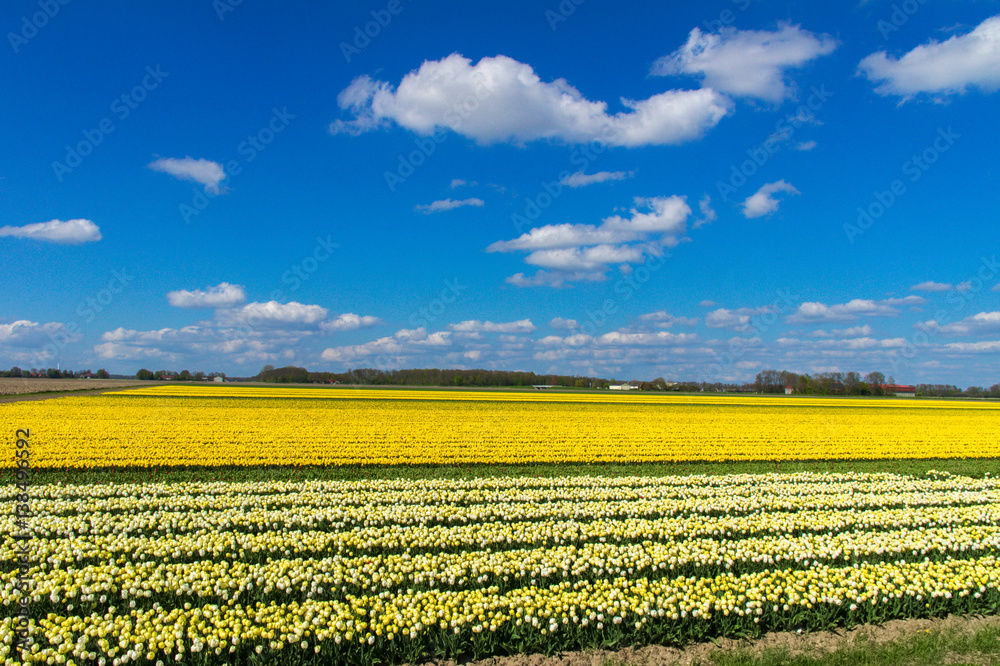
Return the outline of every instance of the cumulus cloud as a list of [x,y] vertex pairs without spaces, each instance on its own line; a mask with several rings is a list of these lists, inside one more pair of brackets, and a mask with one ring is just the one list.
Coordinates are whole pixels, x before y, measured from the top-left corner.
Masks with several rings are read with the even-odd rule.
[[572,144],[600,141],[619,146],[678,144],[699,138],[730,112],[731,104],[727,97],[709,88],[667,91],[640,101],[621,99],[625,111],[609,115],[607,102],[590,101],[564,79],[543,82],[531,66],[502,55],[483,58],[475,64],[459,54],[423,63],[418,70],[407,73],[396,88],[387,82],[360,76],[338,95],[339,107],[354,116],[349,120],[337,120],[329,126],[332,133],[358,134],[394,123],[424,137],[443,127],[483,144],[510,142],[521,144],[536,140],[548,139]]
[[1000,14],[985,20],[969,33],[953,36],[944,42],[930,41],[913,49],[896,60],[883,51],[869,55],[860,62],[858,72],[877,85],[875,92],[884,96],[899,96],[904,102],[922,93],[940,96],[963,93],[972,86],[987,92],[994,92],[1000,88]]
[[994,335],[1000,333],[1000,312],[981,312],[956,322],[941,324],[934,319],[917,325],[919,327],[943,334],[966,335]]
[[586,174],[582,171],[566,176],[560,180],[560,184],[573,188],[577,188],[599,183],[613,181],[620,181],[633,176],[635,172],[630,172],[618,171],[614,172],[602,171],[592,174]]
[[661,256],[663,247],[675,247],[686,229],[686,221],[692,210],[681,196],[654,198],[636,198],[628,217],[616,215],[604,219],[601,225],[563,223],[535,228],[516,239],[496,242],[487,247],[488,252],[528,251],[525,263],[556,271],[541,277],[526,278],[521,274],[508,278],[508,282],[520,286],[530,286],[576,280],[603,280],[607,265],[640,263],[648,256]]
[[293,332],[234,328],[221,328],[209,326],[192,325],[178,329],[172,328],[144,331],[120,328],[104,333],[93,351],[101,358],[111,360],[159,360],[165,363],[182,363],[196,357],[225,358],[227,362],[242,364],[263,362],[288,361],[294,357],[293,346],[299,341],[299,336]]
[[911,291],[940,292],[955,290],[955,285],[948,283],[943,283],[932,281],[926,281],[911,287]]
[[203,185],[206,191],[216,194],[220,193],[220,184],[226,177],[223,166],[219,163],[205,159],[194,159],[190,157],[182,158],[161,158],[149,163],[148,168],[171,175],[179,179],[193,181]]
[[948,351],[963,353],[994,353],[1000,351],[1000,340],[996,341],[986,341],[971,343],[949,343],[943,346]]
[[795,195],[799,194],[798,190],[784,180],[766,184],[743,202],[743,215],[748,219],[765,216],[777,211],[780,202],[774,195],[780,193]]
[[529,318],[516,321],[497,323],[491,321],[469,320],[463,321],[456,324],[449,324],[448,328],[453,331],[458,332],[501,333],[525,333],[534,331],[536,328]]
[[772,311],[772,306],[763,306],[756,308],[741,308],[735,309],[719,308],[705,315],[705,325],[710,328],[725,328],[738,331],[750,331],[754,318]]
[[344,313],[329,321],[324,321],[320,323],[320,329],[327,332],[334,332],[355,330],[375,326],[383,323],[378,317],[370,316],[362,316],[352,313]]
[[833,52],[838,44],[830,35],[816,35],[795,25],[780,24],[776,31],[739,30],[727,28],[718,33],[703,33],[698,27],[692,30],[684,46],[655,62],[651,73],[655,75],[693,75],[701,77],[705,86],[739,97],[749,97],[775,103],[794,95],[794,83],[787,79],[787,70],[800,67],[814,59]]
[[430,204],[422,205],[415,205],[414,210],[428,214],[451,210],[465,206],[484,207],[484,201],[478,198],[469,198],[462,200],[454,200],[449,198],[447,199],[435,201]]
[[926,300],[918,296],[912,295],[902,298],[893,298],[881,300],[859,299],[854,299],[845,304],[838,304],[829,306],[819,302],[805,302],[800,305],[796,312],[786,317],[785,322],[799,324],[829,322],[847,322],[856,320],[860,316],[895,316],[899,314],[898,306],[918,306],[924,304]]
[[691,225],[696,229],[701,227],[714,221],[717,219],[717,215],[715,211],[711,206],[711,197],[705,194],[699,202],[699,210],[702,216]]
[[321,354],[322,360],[337,363],[348,363],[363,359],[377,357],[379,368],[399,367],[408,357],[427,350],[447,348],[452,345],[452,331],[440,331],[429,334],[423,326],[415,329],[401,329],[391,336],[386,336],[363,344],[338,346],[325,349]]
[[653,324],[659,328],[670,328],[674,326],[695,326],[699,320],[695,318],[677,317],[662,310],[641,315],[637,318],[641,322]]
[[67,344],[79,341],[83,336],[60,322],[41,323],[28,320],[18,320],[8,324],[0,324],[0,356],[21,363],[41,363],[53,359],[58,351]]
[[240,308],[221,309],[216,311],[216,319],[218,323],[229,326],[244,325],[252,327],[270,325],[276,326],[287,325],[317,325],[324,321],[328,314],[328,310],[318,305],[308,305],[293,301],[283,304],[273,300],[265,303],[255,302],[246,304]]
[[102,240],[102,236],[97,225],[89,219],[75,219],[64,221],[54,219],[47,222],[29,224],[22,226],[6,226],[0,227],[0,238],[4,236],[29,239],[59,244],[75,245]]
[[871,325],[865,325],[839,329],[834,329],[830,332],[820,329],[811,333],[812,337],[838,337],[842,338],[863,337],[871,336],[873,332]]
[[558,330],[567,330],[571,331],[576,329],[580,326],[576,319],[567,319],[559,317],[556,317],[549,321],[549,327]]
[[221,308],[230,307],[245,302],[246,298],[243,286],[223,282],[218,285],[202,290],[179,290],[168,292],[167,299],[171,306],[183,308]]
[[540,270],[530,276],[526,276],[522,271],[505,278],[505,282],[518,287],[527,287],[546,286],[556,288],[563,287],[572,282],[591,281],[602,281],[606,277],[604,271],[586,271],[556,272]]

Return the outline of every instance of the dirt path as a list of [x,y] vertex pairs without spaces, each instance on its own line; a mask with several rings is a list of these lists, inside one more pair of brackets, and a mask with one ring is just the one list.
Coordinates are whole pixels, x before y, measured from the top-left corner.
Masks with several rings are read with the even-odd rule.
[[441,661],[425,662],[420,666],[455,666],[460,663],[470,666],[604,666],[608,665],[663,666],[687,666],[695,664],[710,664],[712,653],[749,648],[755,652],[777,649],[787,650],[789,656],[804,654],[817,655],[852,646],[859,638],[875,644],[891,643],[922,632],[949,631],[971,634],[982,629],[1000,626],[1000,616],[974,616],[968,617],[950,616],[943,619],[894,620],[881,625],[863,625],[849,630],[816,632],[801,635],[789,632],[771,633],[753,641],[721,639],[714,643],[699,643],[683,649],[660,646],[649,646],[637,649],[627,648],[616,651],[603,650],[565,653],[551,657],[538,654],[497,657],[479,661]]

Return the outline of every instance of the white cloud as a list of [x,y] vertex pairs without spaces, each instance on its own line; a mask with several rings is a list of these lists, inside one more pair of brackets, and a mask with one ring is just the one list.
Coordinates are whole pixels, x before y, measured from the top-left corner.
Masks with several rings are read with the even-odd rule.
[[661,310],[660,311],[639,315],[638,320],[642,322],[653,323],[659,328],[670,328],[674,326],[693,326],[697,324],[698,320],[697,318],[678,317]]
[[970,335],[992,335],[1000,333],[1000,312],[981,312],[956,322],[942,325],[935,320],[930,320],[916,326],[925,328],[941,334]]
[[702,300],[699,304],[700,307],[713,307],[718,304],[714,301],[705,299],[707,300]]
[[324,321],[328,314],[328,310],[318,305],[307,305],[293,301],[283,304],[274,301],[263,303],[255,302],[247,304],[240,308],[226,309],[221,309],[216,312],[216,320],[223,325],[244,325],[253,327],[265,325],[317,325]]
[[5,236],[30,239],[59,244],[79,244],[101,240],[102,236],[98,227],[94,222],[86,219],[75,219],[64,221],[54,219],[43,223],[34,223],[21,226],[6,226],[0,227],[0,238]]
[[468,185],[468,181],[461,179],[453,179],[450,184],[450,187],[453,189],[464,186]]
[[344,313],[329,321],[320,322],[320,329],[327,332],[344,331],[356,330],[362,328],[371,327],[383,323],[379,318],[372,316],[362,316],[352,313]]
[[796,143],[795,149],[801,151],[809,151],[813,149],[817,146],[817,141],[813,140],[802,142]]
[[784,180],[766,184],[743,202],[743,215],[749,219],[768,215],[778,210],[779,200],[772,196],[778,193],[785,193],[791,195],[798,195],[799,191]]
[[654,63],[651,73],[655,75],[700,75],[705,86],[736,96],[757,98],[769,102],[777,102],[794,95],[794,84],[787,80],[786,70],[799,67],[818,57],[831,53],[837,46],[836,40],[828,35],[817,36],[795,25],[781,24],[776,31],[738,30],[727,28],[718,33],[702,33],[698,27],[692,30],[685,45]]
[[701,218],[695,221],[692,226],[696,229],[701,227],[714,221],[717,219],[717,215],[715,211],[711,206],[711,199],[709,195],[704,195],[699,202],[699,209],[701,214]]
[[455,324],[449,324],[448,327],[451,331],[460,332],[505,333],[525,333],[534,331],[536,328],[529,318],[516,321],[499,323],[495,323],[490,321],[468,320]]
[[554,317],[549,323],[549,327],[558,330],[567,330],[571,331],[577,329],[579,325],[578,321],[575,319],[566,319],[559,317]]
[[158,360],[171,364],[185,362],[197,357],[217,358],[224,357],[227,363],[243,364],[287,360],[294,355],[289,353],[299,339],[299,335],[294,332],[268,330],[264,331],[191,325],[178,329],[171,328],[143,331],[120,328],[103,333],[100,344],[95,345],[94,350],[100,358],[112,360]]
[[35,364],[51,360],[66,344],[79,341],[83,336],[60,322],[40,323],[28,320],[18,320],[8,324],[0,324],[0,356],[21,363]]
[[995,341],[986,341],[971,343],[949,343],[944,346],[947,351],[953,351],[963,353],[994,353],[1000,351],[1000,340]]
[[839,304],[828,306],[819,302],[805,302],[800,305],[796,312],[786,317],[785,322],[798,324],[826,322],[843,322],[854,321],[860,316],[895,316],[899,314],[897,307],[905,305],[914,306],[925,304],[926,300],[918,296],[912,295],[902,298],[894,298],[881,300],[859,299],[854,299],[845,304]]
[[[535,228],[516,239],[496,242],[487,247],[488,252],[527,251],[526,263],[555,271],[528,277],[521,273],[507,278],[507,282],[519,286],[559,286],[568,281],[591,280],[603,280],[608,266],[612,264],[624,264],[622,270],[627,272],[631,263],[640,263],[650,256],[661,257],[663,247],[674,247],[679,243],[686,229],[686,220],[692,211],[682,196],[650,198],[636,198],[627,218],[617,215],[606,217],[600,225],[562,223]],[[650,235],[657,235],[655,239],[646,241]]]
[[230,307],[245,302],[246,298],[243,286],[223,282],[205,290],[178,290],[169,292],[166,297],[171,306],[183,308],[215,308]]
[[911,291],[939,292],[955,290],[955,286],[949,283],[942,283],[931,281],[926,281],[911,287]]
[[604,271],[575,271],[567,273],[540,270],[531,276],[526,276],[522,271],[504,279],[506,283],[519,287],[546,286],[556,288],[562,287],[571,282],[588,281],[601,281],[605,279]]
[[321,354],[321,360],[339,363],[348,363],[377,356],[379,368],[398,367],[415,354],[424,352],[430,349],[441,349],[452,345],[452,331],[440,331],[429,334],[423,326],[416,329],[401,329],[392,336],[386,336],[360,345],[347,345],[325,349]]
[[858,71],[873,82],[878,82],[875,92],[884,96],[900,96],[903,102],[921,93],[937,95],[962,94],[970,87],[976,87],[990,93],[1000,89],[1000,14],[985,20],[970,33],[953,36],[944,42],[930,41],[913,49],[898,59],[893,59],[883,51],[871,54],[860,62]]
[[620,181],[633,176],[634,172],[630,172],[618,171],[614,172],[602,171],[592,174],[586,174],[582,171],[567,176],[560,180],[560,184],[573,188],[577,188],[599,183],[613,181]]
[[770,305],[756,308],[743,308],[733,309],[719,308],[705,315],[705,325],[710,328],[726,328],[739,331],[746,331],[750,330],[753,318],[771,311]]
[[[606,264],[640,261],[647,252],[656,252],[656,245],[676,246],[686,227],[686,220],[691,211],[682,197],[674,196],[648,199],[637,198],[628,218],[617,215],[606,218],[600,226],[585,224],[561,224],[538,227],[513,240],[496,242],[487,247],[488,252],[530,251],[526,263],[568,271],[600,272]],[[631,242],[644,239],[651,234],[662,234],[657,242],[640,245],[626,245]]]
[[828,331],[821,329],[812,332],[810,336],[819,338],[832,337],[846,338],[867,337],[871,336],[873,332],[871,325],[865,325],[839,329],[835,329]]
[[457,53],[436,61],[425,61],[420,68],[405,75],[395,90],[389,83],[361,76],[338,95],[339,107],[355,116],[349,121],[338,120],[330,125],[331,132],[356,135],[393,122],[424,137],[444,127],[484,145],[502,142],[524,143],[545,138],[573,144],[598,141],[620,146],[676,144],[699,138],[729,113],[732,105],[726,97],[707,87],[697,90],[671,90],[640,101],[622,99],[620,104],[628,110],[609,115],[606,102],[589,101],[563,78],[544,83],[529,65],[502,55],[484,58],[475,64]]
[[645,255],[645,247],[637,245],[596,245],[598,246],[536,250],[525,257],[525,263],[549,269],[553,269],[565,272],[582,271],[603,271],[608,264],[627,262],[637,263],[641,261]]
[[453,200],[449,198],[447,199],[435,201],[430,204],[422,205],[415,205],[414,210],[428,214],[456,209],[461,207],[468,206],[483,207],[484,201],[478,198],[470,198],[462,200]]
[[182,158],[161,158],[149,163],[148,168],[169,174],[179,179],[193,181],[203,185],[206,191],[216,194],[220,193],[220,184],[226,177],[223,166],[219,163],[205,159],[194,159],[190,157]]

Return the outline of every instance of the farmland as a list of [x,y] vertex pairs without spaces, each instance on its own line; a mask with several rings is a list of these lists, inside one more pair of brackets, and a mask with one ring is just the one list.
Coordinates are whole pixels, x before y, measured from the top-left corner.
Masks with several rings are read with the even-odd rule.
[[134,386],[140,382],[136,380],[98,379],[83,379],[63,378],[59,379],[0,377],[0,396],[8,396],[48,392],[82,391],[87,390],[103,390]]
[[[1000,405],[988,403],[685,397],[567,393],[335,390],[165,386],[2,406],[4,432],[29,426],[35,479],[30,488],[30,605],[37,647],[29,662],[355,664],[649,644],[682,645],[709,638],[755,636],[768,631],[810,631],[878,621],[1000,611],[1000,483],[996,479]],[[5,608],[18,607],[19,549],[12,536],[26,526],[10,513],[1,519],[0,596]],[[0,657],[11,663],[15,616],[0,618]],[[876,468],[912,464],[910,474]],[[4,485],[3,500],[15,500],[18,490]],[[788,465],[824,467],[823,471],[789,470]]]
[[[293,389],[160,386],[101,396],[60,399],[58,411],[40,402],[11,405],[2,414],[9,432],[19,423],[35,424],[36,467],[63,468],[304,465],[432,465],[451,464],[620,463],[705,461],[870,460],[996,457],[1000,450],[1000,403],[911,402],[822,399],[789,400],[757,397],[676,397],[637,395],[482,392]],[[220,392],[237,397],[220,400]]]

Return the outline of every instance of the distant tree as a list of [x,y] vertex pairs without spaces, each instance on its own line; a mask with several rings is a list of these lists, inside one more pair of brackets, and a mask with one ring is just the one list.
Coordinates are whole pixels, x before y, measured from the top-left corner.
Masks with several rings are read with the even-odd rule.
[[851,371],[846,373],[844,376],[843,382],[845,393],[849,395],[855,395],[859,393],[859,387],[861,383],[861,378],[858,372]]
[[177,380],[187,381],[191,379],[191,373],[185,369],[180,372],[177,376]]
[[95,377],[99,379],[106,379],[110,378],[110,375],[106,369],[102,368],[96,372]]
[[154,379],[154,372],[144,368],[139,370],[136,374],[136,378],[140,380],[150,380]]
[[22,369],[16,366],[13,366],[9,372],[9,377],[22,377]]
[[62,376],[60,370],[52,368],[48,368],[45,375],[49,378],[61,378]]
[[193,380],[198,381],[203,381],[205,378],[205,373],[201,371],[197,371],[192,376]]
[[864,380],[868,385],[872,395],[884,395],[884,390],[883,388],[886,383],[885,377],[883,373],[877,371],[873,371],[864,376]]
[[778,393],[784,391],[784,385],[781,380],[781,373],[776,370],[773,369],[769,370],[764,370],[758,373],[754,382],[755,390],[759,393]]
[[154,379],[160,381],[161,381],[167,378],[167,374],[165,370],[157,370],[154,375]]

